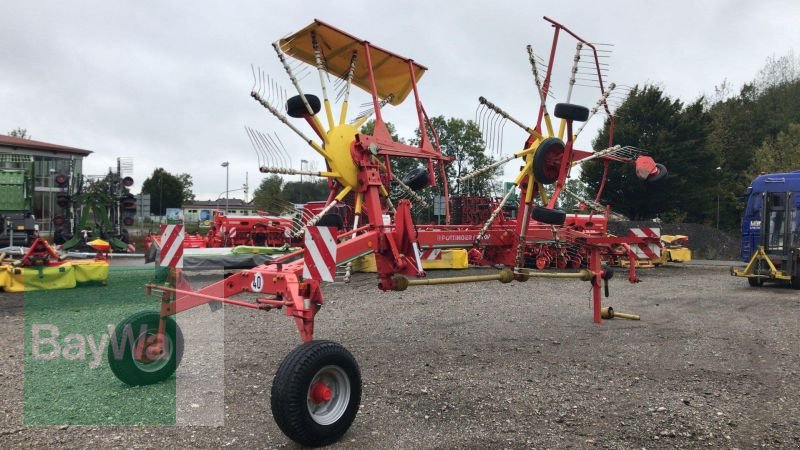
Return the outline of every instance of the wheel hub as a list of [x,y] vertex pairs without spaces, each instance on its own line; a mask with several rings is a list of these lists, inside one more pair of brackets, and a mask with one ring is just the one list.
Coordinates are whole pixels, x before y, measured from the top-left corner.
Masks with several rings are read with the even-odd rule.
[[310,391],[310,397],[313,402],[318,404],[330,401],[332,397],[332,391],[325,383],[321,382],[317,382],[312,385]]
[[307,407],[312,419],[320,425],[329,425],[339,420],[345,412],[349,404],[351,388],[350,381],[342,368],[334,365],[330,365],[322,368],[315,374],[308,388],[307,397]]
[[145,372],[151,372],[159,370],[169,362],[169,357],[171,346],[171,342],[168,337],[166,339],[159,339],[157,335],[153,334],[147,334],[139,337],[134,347],[136,349],[133,355],[133,362],[139,369]]

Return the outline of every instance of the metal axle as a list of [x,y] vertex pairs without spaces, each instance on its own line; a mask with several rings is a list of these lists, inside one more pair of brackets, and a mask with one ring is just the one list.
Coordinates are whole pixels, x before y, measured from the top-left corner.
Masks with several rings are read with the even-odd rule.
[[410,286],[436,285],[445,284],[451,284],[490,281],[499,281],[502,283],[509,283],[514,280],[514,273],[508,269],[504,269],[494,274],[486,275],[475,275],[455,277],[424,279],[416,279],[410,280],[406,277],[402,275],[398,275],[393,278],[395,291],[404,291]]
[[583,269],[578,272],[551,272],[531,271],[526,269],[522,269],[518,271],[523,276],[531,278],[546,278],[569,279],[577,279],[583,281],[591,281],[594,276],[590,270]]

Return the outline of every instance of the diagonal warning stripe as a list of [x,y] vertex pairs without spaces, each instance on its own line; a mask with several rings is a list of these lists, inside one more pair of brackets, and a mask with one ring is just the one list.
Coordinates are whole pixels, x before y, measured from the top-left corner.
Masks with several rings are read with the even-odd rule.
[[159,264],[162,266],[182,268],[183,264],[183,248],[184,232],[183,225],[168,225],[162,234],[161,243],[161,256]]
[[337,244],[336,239],[330,227],[308,227],[305,234],[304,243],[305,244],[303,277],[323,281],[333,282],[335,277],[336,256]]

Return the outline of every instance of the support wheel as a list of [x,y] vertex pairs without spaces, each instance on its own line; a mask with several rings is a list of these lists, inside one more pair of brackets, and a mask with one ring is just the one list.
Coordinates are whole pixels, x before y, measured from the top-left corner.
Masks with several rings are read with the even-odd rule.
[[584,106],[566,103],[559,103],[555,105],[554,114],[557,118],[574,121],[583,122],[587,120],[589,115],[589,109]]
[[752,277],[748,277],[747,280],[748,280],[748,284],[752,287],[758,287],[763,286],[763,280],[762,278]]
[[564,225],[566,218],[566,213],[562,210],[543,207],[537,206],[533,206],[531,213],[531,217],[535,220],[542,223],[553,225]]
[[540,143],[534,155],[533,168],[534,175],[537,181],[543,184],[548,185],[556,182],[558,178],[565,146],[564,142],[557,138],[552,137],[544,140]]
[[655,165],[658,169],[656,173],[649,176],[646,181],[649,183],[656,183],[662,180],[668,176],[668,170],[663,164],[657,163]]
[[[288,99],[286,105],[287,113],[290,117],[297,118],[302,118],[308,116],[310,116],[301,96],[299,94]],[[317,96],[310,94],[306,94],[305,98],[311,108],[314,116],[321,110],[321,102]]]
[[157,337],[160,317],[160,313],[155,311],[142,311],[127,318],[118,325],[110,339],[107,356],[110,367],[115,376],[126,384],[133,386],[154,384],[170,377],[176,370],[181,361],[183,350],[183,337],[180,329],[171,317],[165,317],[165,332],[163,342],[159,343]]
[[271,394],[271,407],[274,418],[280,429],[293,441],[306,446],[323,446],[335,442],[346,433],[358,412],[361,396],[361,377],[358,365],[351,353],[340,344],[330,341],[313,341],[299,346],[289,353],[279,367],[274,378]]

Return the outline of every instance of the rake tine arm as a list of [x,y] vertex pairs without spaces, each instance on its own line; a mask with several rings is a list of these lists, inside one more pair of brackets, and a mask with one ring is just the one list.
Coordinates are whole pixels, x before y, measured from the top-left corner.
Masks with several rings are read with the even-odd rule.
[[591,109],[590,114],[586,121],[583,122],[579,128],[574,134],[574,139],[580,134],[587,124],[594,116],[603,105],[606,105],[607,100],[609,96],[616,86],[614,83],[611,83],[606,90],[601,96],[594,107]]
[[483,105],[489,110],[497,114],[510,121],[528,133],[533,136],[541,139],[542,137],[541,133],[532,128],[525,125],[520,121],[516,119],[511,116],[506,112],[486,99],[484,96],[479,97],[479,102]]

